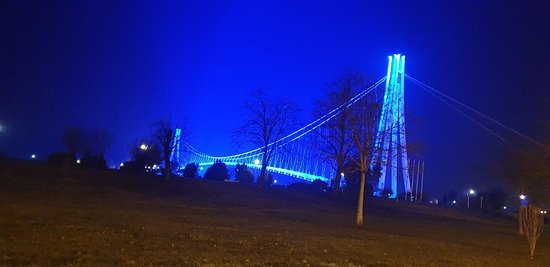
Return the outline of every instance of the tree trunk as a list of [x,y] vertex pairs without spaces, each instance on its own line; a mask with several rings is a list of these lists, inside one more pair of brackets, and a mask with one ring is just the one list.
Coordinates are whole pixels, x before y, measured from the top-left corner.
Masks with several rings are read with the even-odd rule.
[[336,174],[332,182],[332,192],[334,197],[338,197],[340,192],[340,188],[341,174],[343,167],[341,163],[339,161],[338,164]]
[[[525,208],[526,207],[522,205],[522,202],[520,198],[519,197],[517,198],[518,204],[518,232],[520,235],[524,235],[525,233],[525,225],[524,225],[522,217],[524,216]],[[518,192],[518,196],[522,194],[519,185],[517,191]]]
[[339,171],[338,170],[333,180],[332,181],[332,193],[334,197],[338,197],[340,192],[340,188],[339,188],[341,177],[341,175]]
[[359,194],[358,198],[357,215],[356,222],[358,226],[362,226],[363,224],[363,220],[364,200],[365,180],[365,172],[363,171],[361,171],[361,178]]
[[165,153],[164,158],[165,167],[164,170],[164,178],[166,179],[170,179],[171,173],[171,168],[170,155],[169,153]]

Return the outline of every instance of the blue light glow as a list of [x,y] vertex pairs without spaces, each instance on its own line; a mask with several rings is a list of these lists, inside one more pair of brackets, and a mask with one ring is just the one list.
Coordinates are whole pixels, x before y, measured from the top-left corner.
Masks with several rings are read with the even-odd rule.
[[[175,131],[173,143],[173,149],[170,156],[170,160],[173,162],[181,162],[182,158],[181,157],[182,150],[181,145],[181,130],[180,128],[176,128]],[[179,166],[182,168],[185,166]]]
[[[374,193],[375,196],[381,196],[381,192],[385,189],[391,189],[390,199],[398,196],[398,181],[402,180],[404,192],[411,193],[408,168],[408,158],[406,148],[405,123],[404,110],[404,78],[405,57],[395,53],[393,56],[388,57],[388,71],[382,109],[378,127],[378,135],[375,144],[375,153],[371,165],[371,170],[380,165],[380,176],[378,181],[378,185]],[[389,181],[389,188],[385,183]]]
[[[389,62],[387,75],[331,111],[299,129],[277,140],[277,147],[282,151],[276,150],[271,156],[267,164],[267,171],[309,181],[320,180],[328,182],[338,174],[331,164],[316,157],[313,152],[314,148],[308,144],[308,138],[301,138],[315,131],[323,131],[320,127],[338,115],[342,110],[353,105],[370,93],[385,82],[384,101],[377,132],[388,134],[376,136],[374,143],[377,148],[381,148],[386,152],[374,155],[375,160],[371,163],[371,168],[383,162],[392,167],[389,168],[382,163],[381,170],[381,178],[378,182],[378,187],[374,194],[379,195],[385,187],[387,179],[392,192],[389,196],[393,198],[397,195],[398,188],[397,183],[402,179],[397,177],[402,174],[405,191],[410,193],[410,186],[408,176],[408,164],[407,153],[405,149],[406,144],[404,122],[403,78],[404,64],[404,56],[396,54],[388,58]],[[201,169],[205,166],[209,166],[219,160],[230,166],[245,164],[252,168],[260,169],[262,165],[260,159],[264,157],[264,148],[257,148],[238,154],[226,156],[213,156],[201,152],[186,142],[182,141],[182,145],[188,150],[189,154],[187,158],[174,157],[183,167],[187,163],[198,163]],[[267,147],[274,146],[271,142]],[[339,174],[344,177],[343,173]]]

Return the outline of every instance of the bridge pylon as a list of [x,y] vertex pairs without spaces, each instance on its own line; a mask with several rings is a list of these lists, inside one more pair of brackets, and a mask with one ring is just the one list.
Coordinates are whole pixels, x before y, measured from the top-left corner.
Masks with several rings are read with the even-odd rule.
[[405,129],[404,94],[405,55],[395,54],[388,57],[389,59],[385,89],[380,119],[379,118],[378,134],[372,159],[371,170],[379,170],[379,177],[374,192],[374,196],[382,196],[383,193],[391,191],[389,198],[397,198],[400,192],[411,193],[411,188],[409,178],[407,148]]

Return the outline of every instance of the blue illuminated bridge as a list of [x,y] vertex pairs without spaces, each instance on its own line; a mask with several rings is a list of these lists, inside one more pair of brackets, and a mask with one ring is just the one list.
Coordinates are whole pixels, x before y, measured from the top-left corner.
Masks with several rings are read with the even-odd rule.
[[[538,145],[542,144],[520,133],[431,87],[410,76],[405,74],[405,56],[398,54],[388,57],[388,64],[387,75],[383,77],[351,98],[345,103],[297,130],[280,139],[268,166],[267,171],[284,175],[308,181],[319,179],[328,182],[337,175],[335,170],[330,163],[322,160],[314,153],[315,149],[311,141],[316,131],[324,131],[322,126],[339,114],[344,108],[352,106],[378,88],[383,89],[383,103],[378,121],[378,131],[383,134],[376,135],[372,158],[371,167],[379,163],[381,174],[375,186],[375,195],[379,196],[384,189],[390,189],[392,193],[390,197],[394,198],[403,193],[410,193],[417,190],[411,188],[410,171],[418,166],[411,166],[406,149],[404,102],[404,81],[405,76],[412,82],[447,105],[451,107],[506,143],[511,144],[509,141],[482,124],[472,115],[458,110],[458,106],[501,127],[521,136]],[[258,148],[238,154],[222,156],[209,155],[201,152],[185,141],[177,144],[171,159],[184,166],[188,163],[195,163],[204,168],[219,160],[230,166],[244,163],[250,168],[261,169],[262,149]],[[180,131],[176,129],[176,136]]]

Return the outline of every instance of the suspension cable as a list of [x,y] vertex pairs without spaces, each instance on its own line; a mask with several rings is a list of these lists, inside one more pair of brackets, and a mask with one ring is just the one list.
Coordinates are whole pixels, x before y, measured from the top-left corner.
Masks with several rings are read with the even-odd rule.
[[418,83],[414,80],[410,80],[412,81],[425,91],[453,109],[461,115],[473,122],[480,127],[493,135],[498,138],[503,142],[522,152],[524,151],[518,147],[505,138],[495,132],[475,119],[471,116],[462,111],[455,106],[450,103],[446,100],[442,98],[426,88],[424,88],[422,84]]
[[516,130],[496,120],[467,105],[432,87],[420,81],[409,75],[405,74],[406,77],[417,84],[440,95],[457,104],[469,110],[490,121],[510,131],[539,146],[543,148],[550,149],[549,147],[542,143]]
[[[275,142],[269,143],[268,146],[271,146],[277,143],[290,139],[280,145],[285,145],[298,139],[315,129],[323,125],[330,120],[340,113],[343,109],[348,107],[352,105],[364,97],[375,89],[388,78],[385,76],[367,88],[348,100],[344,103],[338,106],[329,112],[310,123],[295,131],[281,138]],[[195,148],[188,143],[189,142],[184,142],[194,153],[199,155],[204,156],[215,158],[237,157],[241,156],[250,157],[264,153],[260,151],[263,148],[257,148],[249,151],[234,155],[222,156],[211,156],[204,153],[200,152]]]

